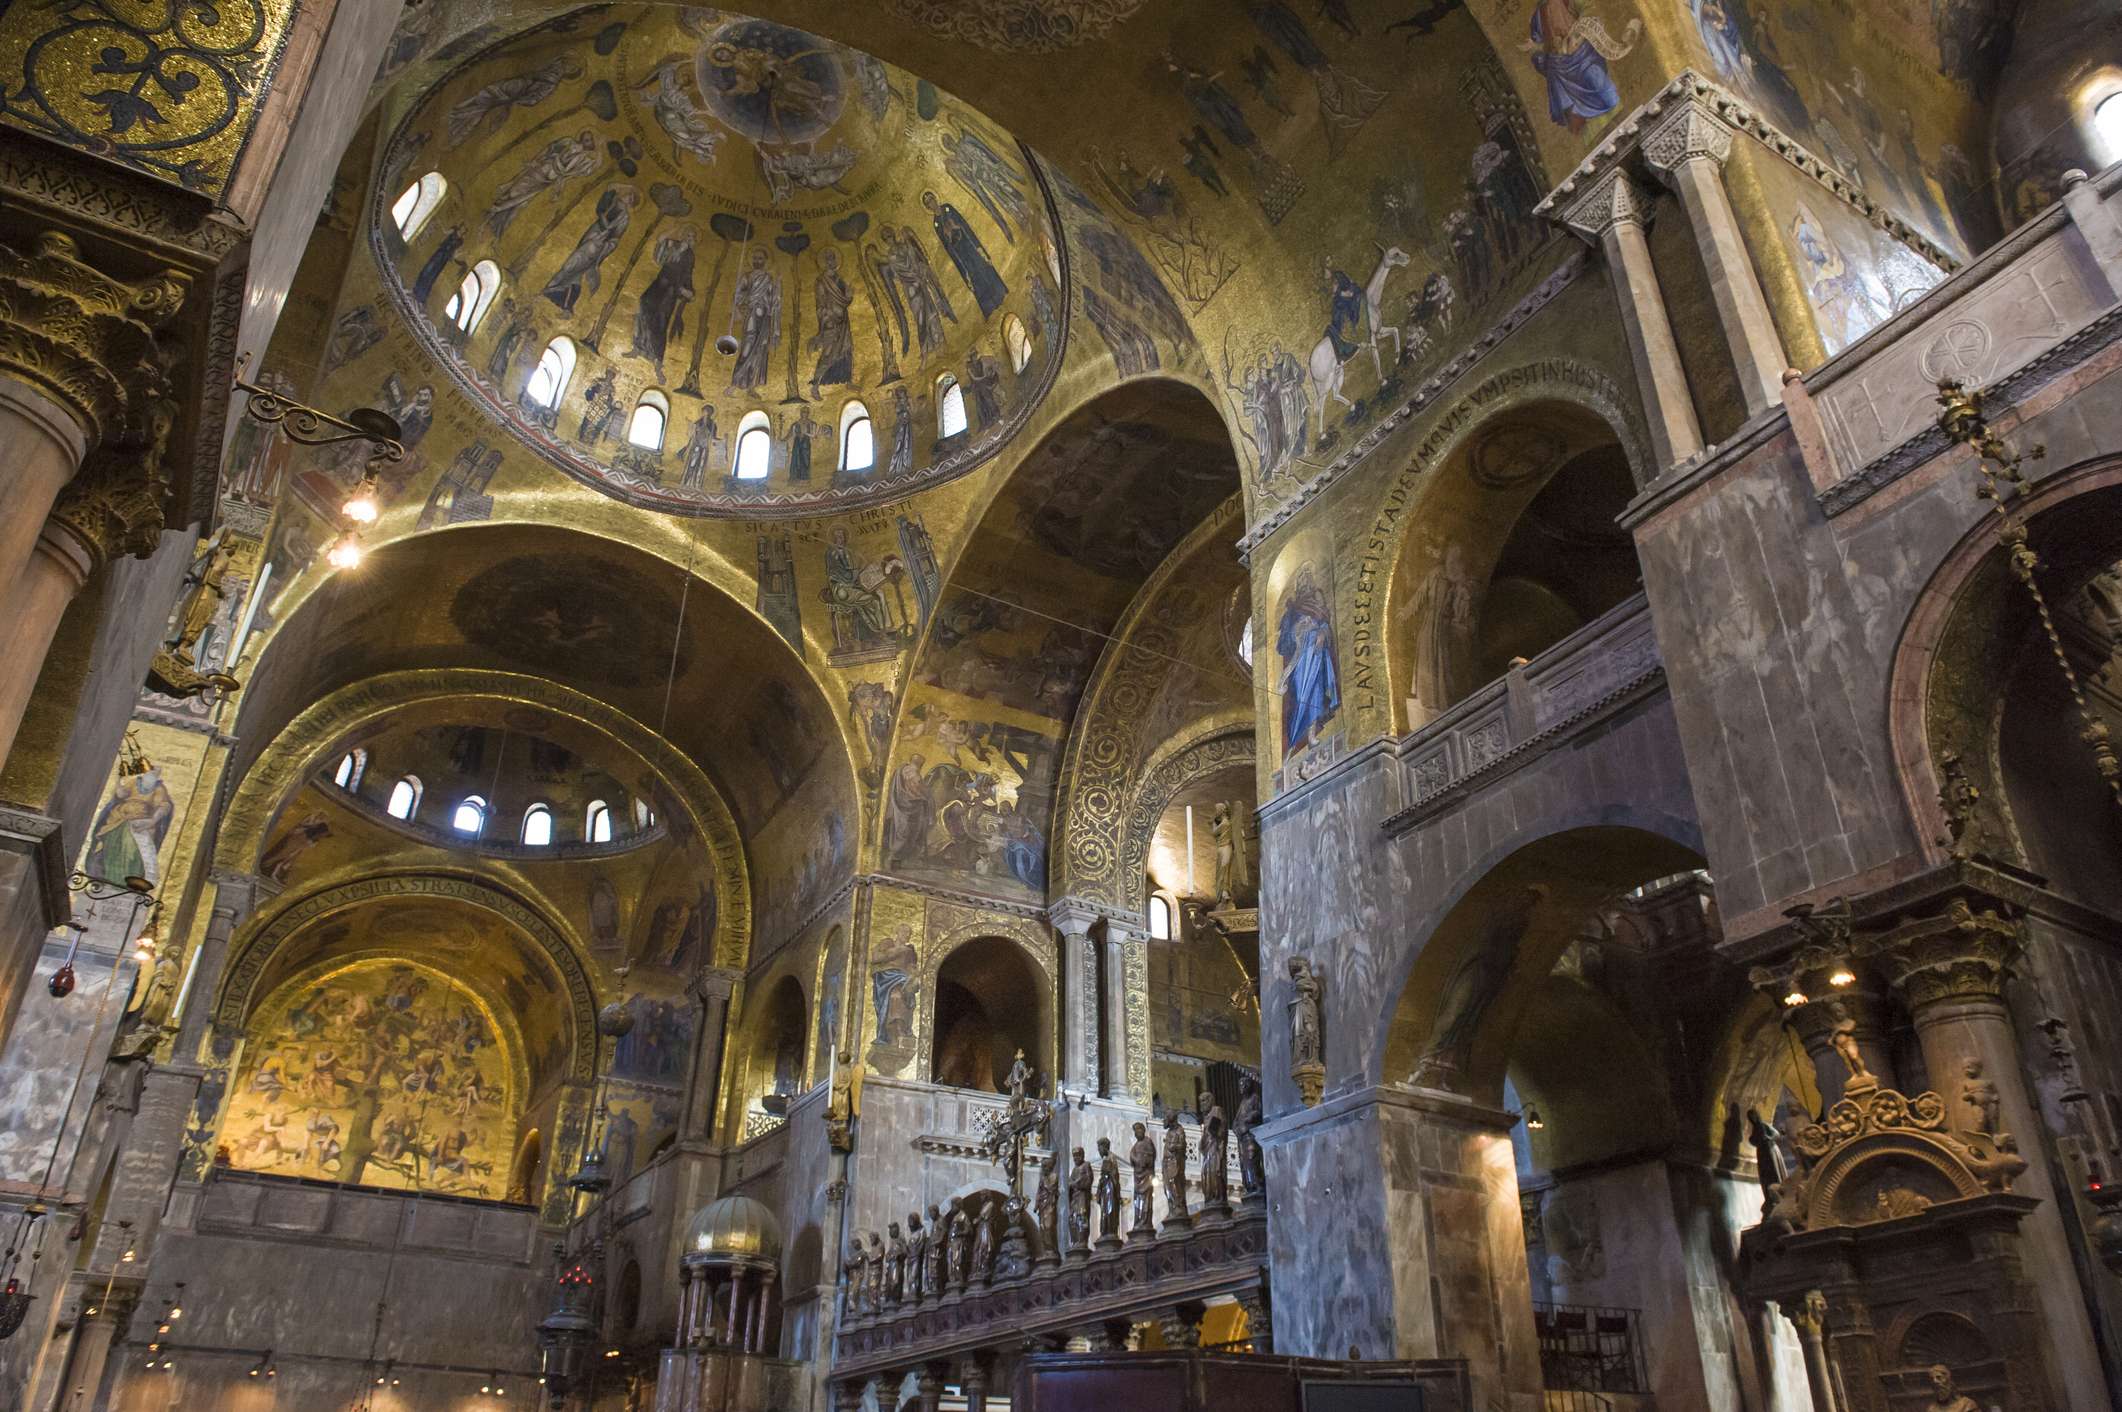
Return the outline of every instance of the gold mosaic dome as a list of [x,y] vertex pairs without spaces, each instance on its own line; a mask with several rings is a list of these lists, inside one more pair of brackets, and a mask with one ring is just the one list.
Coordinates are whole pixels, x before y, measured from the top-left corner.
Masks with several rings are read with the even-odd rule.
[[783,1232],[774,1214],[758,1200],[739,1194],[726,1195],[702,1207],[694,1216],[687,1230],[684,1251],[689,1258],[740,1257],[777,1263],[783,1247]]
[[1066,344],[1066,269],[1045,179],[1028,151],[972,109],[884,62],[785,25],[704,8],[603,7],[567,14],[474,52],[413,103],[387,144],[369,228],[391,302],[459,386],[553,465],[624,501],[687,515],[801,513],[892,498],[973,469],[1006,443],[1051,386]]

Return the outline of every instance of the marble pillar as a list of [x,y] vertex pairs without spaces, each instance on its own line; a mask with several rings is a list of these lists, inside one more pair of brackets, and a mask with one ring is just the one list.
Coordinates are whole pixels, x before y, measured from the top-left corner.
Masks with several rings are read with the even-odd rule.
[[39,673],[66,609],[98,564],[94,549],[55,521],[45,524],[7,600],[7,611],[0,619],[0,662],[10,663],[10,670],[0,676],[0,759],[11,747],[39,678]]
[[[1342,1359],[1352,1347],[1369,1359],[1466,1357],[1476,1406],[1531,1412],[1542,1408],[1542,1379],[1510,1129],[1516,1118],[1439,1091],[1378,1087],[1328,1095],[1321,1104],[1282,1116],[1258,1129],[1267,1167],[1274,1342],[1277,1353]],[[1374,1232],[1378,1239],[1350,1240],[1350,1231]]]
[[1131,996],[1128,981],[1128,938],[1125,929],[1109,921],[1104,925],[1102,986],[1103,992],[1102,1060],[1104,1096],[1120,1103],[1147,1102],[1148,1094],[1137,1094],[1132,1089],[1129,1043]]
[[1626,172],[1615,168],[1600,176],[1560,214],[1563,225],[1602,252],[1614,290],[1651,433],[1656,475],[1702,451],[1704,443],[1677,344],[1644,233],[1651,207]]
[[1780,1307],[1798,1333],[1803,1352],[1808,1388],[1811,1395],[1813,1412],[1844,1412],[1826,1347],[1825,1331],[1827,1304],[1824,1295],[1812,1290],[1801,1300],[1784,1302]]
[[0,501],[10,508],[0,520],[0,584],[18,580],[29,562],[58,494],[79,468],[88,446],[88,431],[81,418],[41,390],[17,376],[0,371]]
[[1686,212],[1749,417],[1780,405],[1787,358],[1723,182],[1722,170],[1732,151],[1732,133],[1704,102],[1686,97],[1644,140],[1642,149],[1647,164],[1676,192]]
[[725,968],[709,968],[694,976],[687,989],[699,1007],[699,1021],[681,1137],[688,1140],[704,1139],[714,1134],[720,1091],[720,1083],[730,1001],[739,973]]
[[961,1363],[959,1384],[966,1401],[967,1412],[986,1412],[990,1376],[988,1363],[985,1357],[976,1354],[967,1356]]
[[248,920],[261,896],[276,895],[277,886],[253,874],[219,869],[211,875],[213,893],[207,927],[179,999],[178,1037],[171,1053],[182,1063],[198,1062],[216,1006],[233,934]]
[[921,1412],[939,1412],[944,1386],[945,1367],[937,1364],[925,1364],[917,1372],[918,1405]]
[[138,1290],[113,1289],[108,1299],[94,1302],[95,1314],[84,1314],[75,1325],[72,1345],[66,1359],[63,1377],[52,1404],[52,1412],[85,1412],[98,1404],[98,1397],[108,1371],[112,1349],[122,1341],[138,1301]]
[[1099,914],[1082,904],[1066,901],[1052,908],[1049,915],[1058,936],[1062,959],[1061,1034],[1061,1072],[1059,1088],[1079,1093],[1096,1093],[1099,1089],[1099,1005],[1097,945],[1091,934]]
[[2022,948],[2021,923],[1972,896],[1951,897],[1935,910],[1859,940],[1859,953],[1880,969],[1909,1011],[1932,1083],[1955,1130],[1969,1131],[1982,1123],[1966,1092],[1971,1084],[1994,1084],[1998,1130],[2012,1135],[2028,1167],[2013,1184],[2017,1193],[2042,1200],[2020,1226],[2021,1253],[2045,1327],[2050,1387],[2062,1390],[2069,1412],[2091,1412],[2108,1407],[2102,1366],[2074,1263],[2071,1241],[2056,1203],[2056,1174],[2044,1119],[2026,1080],[2005,993]]

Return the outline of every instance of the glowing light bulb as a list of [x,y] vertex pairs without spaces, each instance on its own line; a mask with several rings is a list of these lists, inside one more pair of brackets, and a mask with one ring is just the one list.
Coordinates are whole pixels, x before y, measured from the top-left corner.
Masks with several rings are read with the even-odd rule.
[[1525,1114],[1525,1124],[1528,1130],[1535,1131],[1544,1130],[1545,1124],[1536,1107],[1528,1105]]
[[350,532],[334,542],[327,556],[330,566],[339,569],[350,569],[358,566],[363,556],[363,552],[359,542]]
[[342,513],[349,521],[364,525],[373,524],[379,517],[380,507],[370,483],[365,480],[342,506]]
[[1794,988],[1783,997],[1783,1005],[1788,1008],[1796,1008],[1808,1004],[1808,996],[1800,990]]
[[1828,977],[1829,984],[1836,988],[1845,988],[1854,984],[1856,978],[1853,972],[1845,965],[1834,970]]

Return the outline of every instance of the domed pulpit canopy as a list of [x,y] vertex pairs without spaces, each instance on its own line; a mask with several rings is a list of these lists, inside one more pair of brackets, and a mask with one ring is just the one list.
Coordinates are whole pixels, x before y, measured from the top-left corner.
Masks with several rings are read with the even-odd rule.
[[720,1198],[699,1209],[689,1225],[680,1266],[680,1343],[756,1353],[765,1351],[778,1298],[778,1267],[784,1239],[780,1224],[770,1209],[750,1197],[732,1194]]

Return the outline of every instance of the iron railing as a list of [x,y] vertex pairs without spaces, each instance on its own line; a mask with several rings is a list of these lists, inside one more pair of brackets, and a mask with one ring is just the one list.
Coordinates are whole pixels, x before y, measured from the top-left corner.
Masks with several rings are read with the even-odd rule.
[[1640,1312],[1632,1309],[1535,1302],[1534,1308],[1545,1389],[1564,1391],[1640,1394],[1649,1392],[1640,1328]]

